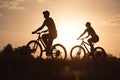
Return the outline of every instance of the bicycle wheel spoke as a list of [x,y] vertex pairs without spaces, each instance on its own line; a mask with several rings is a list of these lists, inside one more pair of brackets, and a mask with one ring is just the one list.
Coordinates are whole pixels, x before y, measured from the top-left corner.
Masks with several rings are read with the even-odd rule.
[[66,59],[67,54],[65,49],[62,45],[58,44],[57,44],[53,46],[52,51],[52,57],[55,59]]
[[74,46],[71,50],[70,55],[72,59],[83,59],[84,58],[86,54],[85,55],[85,51],[82,47],[78,46]]
[[34,41],[30,41],[27,45],[29,47],[31,55],[35,58],[43,56],[42,55],[42,49],[38,42]]

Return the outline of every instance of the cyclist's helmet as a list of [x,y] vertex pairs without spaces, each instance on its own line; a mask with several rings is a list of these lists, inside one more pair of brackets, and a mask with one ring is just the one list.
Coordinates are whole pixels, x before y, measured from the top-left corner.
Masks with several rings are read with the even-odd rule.
[[86,22],[86,25],[87,27],[92,25],[91,24],[90,22]]
[[50,12],[46,10],[46,11],[43,12],[44,15],[49,16],[50,14]]

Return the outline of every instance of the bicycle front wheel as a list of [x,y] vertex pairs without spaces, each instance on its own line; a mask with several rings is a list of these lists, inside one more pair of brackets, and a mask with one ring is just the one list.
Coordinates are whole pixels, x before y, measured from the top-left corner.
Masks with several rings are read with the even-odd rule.
[[105,50],[101,47],[97,47],[94,49],[94,53],[92,54],[94,54],[94,58],[96,59],[100,58],[98,59],[102,59],[106,58],[106,54]]
[[67,56],[67,52],[64,46],[60,44],[56,44],[52,46],[52,58],[55,59],[60,59],[65,60]]
[[27,46],[29,49],[30,54],[35,58],[40,57],[41,59],[42,53],[42,48],[40,44],[34,40],[33,40],[29,42],[28,42]]
[[79,46],[75,46],[71,49],[70,54],[71,59],[80,59],[81,60],[85,58],[86,54],[86,53],[83,47],[82,47],[78,45]]

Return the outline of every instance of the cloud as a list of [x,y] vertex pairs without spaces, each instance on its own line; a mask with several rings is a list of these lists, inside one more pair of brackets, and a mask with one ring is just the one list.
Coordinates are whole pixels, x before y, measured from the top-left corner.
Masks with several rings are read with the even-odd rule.
[[112,18],[108,20],[103,23],[103,25],[107,25],[118,26],[119,25],[120,27],[120,14],[117,15],[112,17],[110,17]]
[[106,29],[107,27],[107,31],[111,31],[109,32],[114,34],[113,35],[118,37],[119,36],[120,37],[119,33],[120,35],[120,14],[119,14],[115,16],[114,16],[110,19],[109,20],[104,22],[103,25]]
[[39,2],[46,2],[46,0],[36,0]]
[[109,22],[110,24],[119,25],[120,25],[120,13],[119,15],[112,17],[112,18]]
[[13,9],[24,9],[24,7],[19,5],[21,4],[20,3],[26,0],[0,0],[0,8],[4,8]]
[[[24,9],[24,6],[20,6],[20,2],[21,3],[25,1],[33,1],[31,0],[0,0],[0,10],[1,8],[14,9]],[[40,2],[42,3],[47,1],[45,0],[34,0]]]

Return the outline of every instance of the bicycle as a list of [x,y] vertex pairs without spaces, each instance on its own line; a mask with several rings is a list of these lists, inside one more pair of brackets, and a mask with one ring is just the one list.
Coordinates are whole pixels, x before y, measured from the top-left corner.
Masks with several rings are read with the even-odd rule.
[[[34,56],[38,55],[39,58],[41,58],[43,54],[43,52],[47,52],[45,51],[46,47],[46,46],[41,36],[43,32],[37,32],[36,35],[37,33],[38,37],[36,40],[32,40],[28,42],[27,47],[29,47],[31,55]],[[61,44],[54,44],[51,49],[51,51],[50,55],[45,55],[48,57],[49,56],[53,59],[61,59],[65,60],[67,56],[67,52],[65,47]]]
[[[94,42],[92,45],[92,51],[90,50],[88,50],[87,45],[89,46],[91,45],[84,40],[86,38],[81,38],[83,39],[79,39],[82,41],[80,45],[76,45],[73,47],[72,48],[70,52],[70,55],[71,59],[80,59],[80,60],[84,59],[88,57],[90,58],[90,57],[94,59],[103,58],[107,57],[106,56],[106,54],[105,50],[101,47],[95,47],[94,49]],[[88,56],[87,54],[88,52]]]

